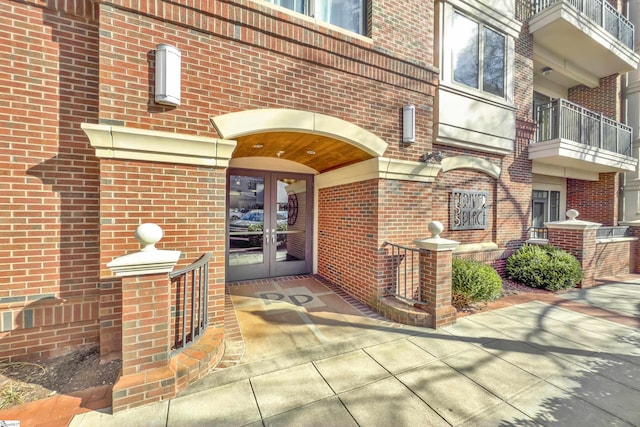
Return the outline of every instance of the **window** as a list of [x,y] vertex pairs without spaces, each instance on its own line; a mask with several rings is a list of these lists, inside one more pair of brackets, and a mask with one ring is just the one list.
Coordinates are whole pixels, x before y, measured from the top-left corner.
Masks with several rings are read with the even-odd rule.
[[317,19],[359,34],[364,34],[365,30],[364,20],[365,4],[365,0],[265,0],[271,3],[284,7],[288,9],[314,17]]
[[560,191],[551,191],[533,190],[532,199],[532,226],[538,228],[544,227],[544,223],[547,222],[558,221],[560,218]]
[[453,19],[453,47],[452,51],[453,63],[453,80],[457,82],[497,96],[505,97],[505,64],[506,42],[505,36],[456,12]]

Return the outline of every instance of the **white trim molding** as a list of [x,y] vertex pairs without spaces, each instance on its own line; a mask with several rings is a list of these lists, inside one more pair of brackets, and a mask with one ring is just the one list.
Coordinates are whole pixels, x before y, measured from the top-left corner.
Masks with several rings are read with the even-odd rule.
[[325,136],[339,140],[364,151],[374,157],[381,157],[389,146],[386,142],[372,133],[352,123],[330,116],[312,112],[286,109],[258,109],[236,112],[218,116],[210,119],[220,136],[226,139],[235,139],[247,135],[268,132],[299,132]]
[[321,174],[316,176],[315,185],[316,188],[323,188],[363,181],[371,179],[391,179],[424,182],[433,182],[438,174],[441,168],[440,164],[432,164],[421,162],[408,161],[391,159],[382,157],[378,157],[355,164]]
[[229,161],[236,146],[236,141],[225,140],[191,135],[107,125],[84,123],[80,126],[89,138],[91,146],[95,149],[97,158],[105,158],[163,162],[214,167],[228,167]]
[[484,159],[470,156],[456,156],[454,157],[445,157],[442,161],[442,171],[446,172],[457,169],[470,169],[482,172],[496,179],[498,179],[501,173],[501,168],[498,166]]

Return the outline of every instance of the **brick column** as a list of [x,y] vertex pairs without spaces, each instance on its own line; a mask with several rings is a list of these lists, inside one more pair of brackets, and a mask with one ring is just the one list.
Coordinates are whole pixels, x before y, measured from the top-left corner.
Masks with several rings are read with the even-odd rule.
[[590,222],[575,219],[580,214],[574,209],[567,211],[568,220],[546,223],[545,226],[548,230],[548,240],[549,244],[564,250],[570,253],[576,257],[580,263],[583,271],[583,280],[578,285],[579,288],[587,288],[595,285],[596,261],[596,231],[602,225],[598,223]]
[[156,368],[167,367],[170,348],[169,322],[170,318],[170,281],[167,273],[126,277],[122,279],[122,375],[130,375]]
[[435,221],[429,224],[429,229],[432,234],[431,238],[413,241],[420,250],[420,299],[425,303],[423,307],[432,317],[432,327],[436,329],[440,327],[455,323],[457,311],[451,304],[452,298],[452,253],[460,243],[439,237],[444,227],[440,222]]
[[155,245],[161,238],[163,233],[160,227],[154,224],[142,224],[136,231],[136,239],[145,246],[141,251],[117,258],[107,265],[117,276],[122,278],[122,375],[113,387],[112,402],[113,413],[123,410],[176,396],[176,375],[169,365],[171,309],[170,286],[169,274],[179,259],[180,251],[156,250]]

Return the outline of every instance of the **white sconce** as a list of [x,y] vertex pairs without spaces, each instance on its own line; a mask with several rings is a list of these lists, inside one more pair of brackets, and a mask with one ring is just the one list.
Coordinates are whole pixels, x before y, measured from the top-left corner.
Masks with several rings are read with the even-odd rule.
[[415,142],[415,105],[404,105],[403,108],[403,143],[411,143]]
[[157,44],[156,58],[155,81],[155,103],[176,106],[180,105],[181,75],[181,52],[176,47],[166,44]]

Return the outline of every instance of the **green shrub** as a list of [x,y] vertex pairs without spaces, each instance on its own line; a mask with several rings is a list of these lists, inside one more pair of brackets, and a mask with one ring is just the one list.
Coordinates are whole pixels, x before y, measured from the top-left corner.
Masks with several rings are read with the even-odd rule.
[[507,259],[506,270],[509,277],[514,280],[528,286],[553,291],[572,288],[582,280],[583,276],[580,264],[574,256],[558,248],[548,245],[544,246],[532,245],[527,244],[518,249]]
[[457,307],[468,305],[472,303],[493,301],[500,297],[502,289],[502,280],[498,274],[492,267],[482,263],[470,260],[459,258],[454,258],[452,268],[452,304]]

